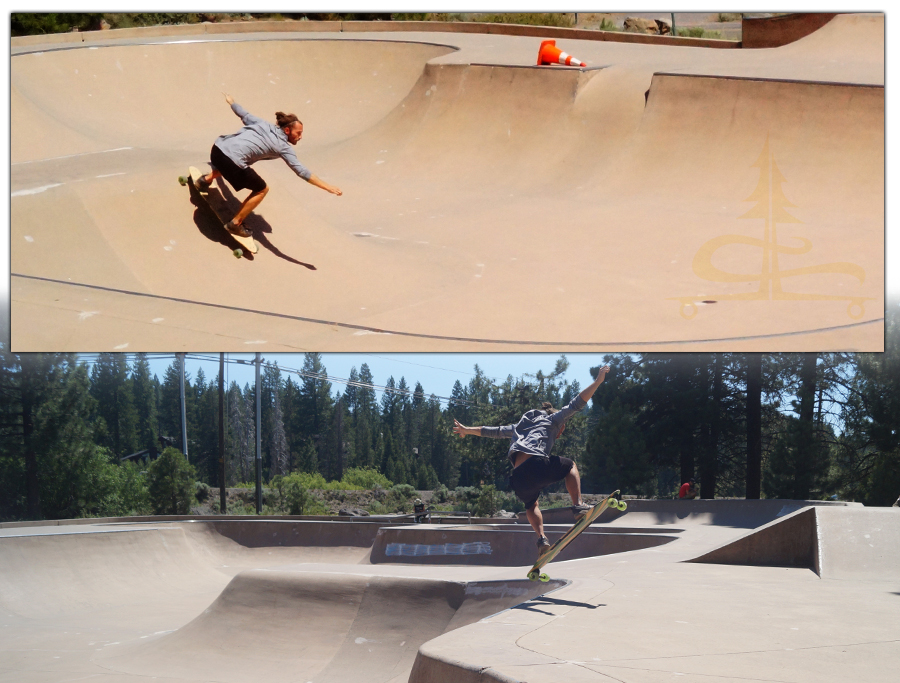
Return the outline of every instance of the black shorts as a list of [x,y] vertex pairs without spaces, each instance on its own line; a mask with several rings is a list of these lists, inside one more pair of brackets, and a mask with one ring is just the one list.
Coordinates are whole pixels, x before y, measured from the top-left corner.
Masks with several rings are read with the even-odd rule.
[[510,480],[510,484],[516,496],[525,503],[526,507],[530,507],[537,500],[542,489],[565,478],[574,466],[574,462],[570,459],[558,456],[551,456],[547,458],[536,456],[532,456],[513,470]]
[[210,154],[210,162],[213,168],[219,171],[236,192],[248,188],[254,193],[263,191],[266,187],[266,183],[251,167],[241,168],[214,144]]

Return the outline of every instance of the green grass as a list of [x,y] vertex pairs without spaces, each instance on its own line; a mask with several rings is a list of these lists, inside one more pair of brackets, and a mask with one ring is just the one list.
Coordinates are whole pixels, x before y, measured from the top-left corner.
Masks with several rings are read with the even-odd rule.
[[721,33],[717,31],[705,31],[702,27],[696,26],[698,27],[688,27],[690,28],[677,29],[677,35],[681,37],[701,38],[712,39],[721,39]]

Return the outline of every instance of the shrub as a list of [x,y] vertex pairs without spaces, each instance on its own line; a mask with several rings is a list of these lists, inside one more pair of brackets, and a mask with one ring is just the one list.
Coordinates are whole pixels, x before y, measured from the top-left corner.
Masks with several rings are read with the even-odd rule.
[[495,504],[495,499],[496,487],[493,485],[486,485],[481,490],[480,494],[475,502],[474,507],[472,511],[475,516],[484,517],[492,517],[499,508]]
[[146,473],[142,472],[138,464],[131,462],[125,462],[119,468],[119,479],[120,515],[145,515],[152,513]]
[[277,499],[274,503],[280,511],[292,515],[313,515],[326,514],[328,511],[324,505],[310,490],[309,482],[321,480],[321,475],[312,475],[305,473],[296,472],[285,476],[278,475],[272,479],[271,486],[277,490]]
[[173,447],[168,447],[162,453],[157,460],[152,463],[148,469],[149,497],[154,514],[185,515],[190,513],[191,501],[195,494],[196,469],[190,465],[184,455]]
[[446,486],[440,483],[433,491],[432,502],[436,504],[447,503],[450,499],[450,492]]
[[343,490],[350,490],[359,489],[372,490],[377,488],[390,489],[394,484],[377,470],[372,468],[364,467],[366,468],[351,468],[346,471],[341,481]]
[[195,496],[198,502],[202,503],[209,499],[210,491],[210,486],[204,482],[196,481],[195,484]]

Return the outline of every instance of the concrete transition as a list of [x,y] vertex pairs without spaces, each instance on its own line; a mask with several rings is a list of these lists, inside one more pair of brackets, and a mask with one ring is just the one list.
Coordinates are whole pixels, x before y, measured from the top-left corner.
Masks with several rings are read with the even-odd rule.
[[[687,681],[893,681],[900,662],[900,621],[896,618],[900,587],[900,510],[851,504],[802,501],[633,501],[626,512],[605,513],[560,559],[547,566],[548,584],[524,579],[536,551],[529,525],[476,520],[474,524],[410,525],[394,519],[198,518],[134,518],[3,524],[0,528],[0,680],[30,683],[79,680],[178,683],[267,681],[272,682],[550,683],[560,681],[650,683],[676,678]],[[568,521],[547,526],[550,536],[564,532],[572,520],[567,509]]]
[[[884,17],[873,15],[836,15],[819,29],[780,48],[715,50],[713,41],[644,36],[641,43],[586,39],[601,32],[553,30],[545,36],[589,64],[587,68],[534,67],[540,36],[448,32],[396,30],[381,22],[350,26],[290,21],[267,33],[156,31],[103,31],[80,42],[13,41],[11,68],[11,305],[13,350],[165,350],[191,348],[342,351],[710,349],[760,351],[882,350],[884,298]],[[345,191],[340,199],[301,182],[281,162],[256,165],[272,191],[247,223],[262,249],[254,258],[233,259],[233,243],[175,180],[190,164],[205,167],[214,138],[239,128],[222,91],[265,119],[279,110],[296,112],[306,125],[298,155],[315,173]],[[234,211],[244,195],[219,184],[212,195]]]

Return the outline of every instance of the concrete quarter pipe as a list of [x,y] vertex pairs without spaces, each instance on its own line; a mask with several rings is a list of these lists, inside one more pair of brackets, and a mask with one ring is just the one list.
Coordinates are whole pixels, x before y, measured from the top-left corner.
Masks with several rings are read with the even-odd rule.
[[[253,518],[145,518],[7,523],[0,526],[0,682],[45,683],[77,680],[134,683],[153,679],[165,683],[245,682],[476,683],[555,683],[559,681],[650,683],[663,680],[859,681],[892,682],[900,659],[900,626],[896,618],[900,511],[842,503],[766,500],[633,500],[626,512],[613,514],[580,536],[584,546],[550,564],[551,583],[524,581],[535,551],[529,525],[481,520],[475,525],[407,525],[389,520]],[[450,545],[491,547],[490,553],[444,555],[440,564],[431,553],[384,554],[391,545],[433,549]],[[549,533],[562,533],[568,525],[550,523]]]
[[[884,28],[882,15],[848,15],[785,47],[749,51],[575,40],[568,49],[590,64],[587,69],[532,67],[539,40],[521,36],[424,33],[289,33],[108,40],[97,44],[20,47],[11,59],[11,260],[12,348],[16,350],[169,350],[173,347],[337,351],[725,349],[729,350],[882,350],[884,299]],[[256,165],[272,190],[248,223],[262,249],[253,259],[233,259],[232,246],[174,180],[190,164],[204,167],[213,140],[241,125],[222,100],[223,90],[260,118],[294,110],[306,124],[298,155],[315,173],[345,190],[339,199],[308,186],[277,160]],[[241,200],[224,184],[216,188],[234,210]]]

